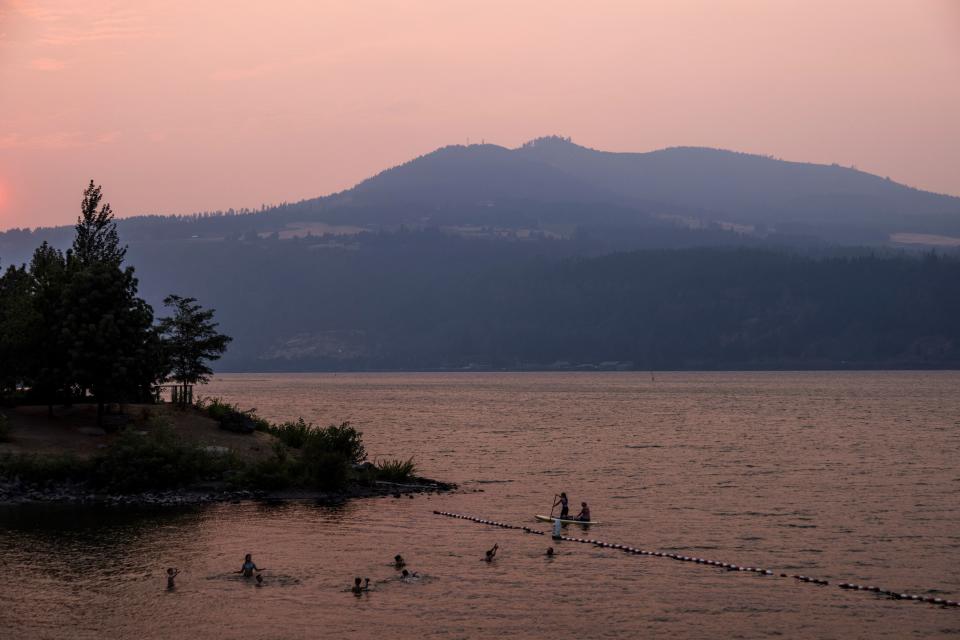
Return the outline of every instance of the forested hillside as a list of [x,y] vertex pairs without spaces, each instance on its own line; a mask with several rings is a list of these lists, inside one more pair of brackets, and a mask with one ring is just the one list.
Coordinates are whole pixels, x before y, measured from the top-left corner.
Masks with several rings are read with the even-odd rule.
[[589,245],[546,239],[508,242],[412,231],[393,234],[364,234],[348,240],[263,240],[199,244],[140,245],[131,249],[131,258],[140,265],[147,300],[157,300],[170,289],[200,298],[216,308],[224,330],[236,339],[222,366],[233,369],[424,369],[480,366],[516,368],[571,367],[614,361],[636,368],[939,367],[960,365],[960,260],[861,250],[838,257],[831,251],[803,255],[779,250],[734,248],[652,250],[590,256]]

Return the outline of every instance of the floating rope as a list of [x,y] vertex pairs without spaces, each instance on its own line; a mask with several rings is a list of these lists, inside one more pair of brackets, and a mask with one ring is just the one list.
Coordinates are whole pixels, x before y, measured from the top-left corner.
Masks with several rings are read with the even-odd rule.
[[[664,552],[648,550],[621,544],[613,544],[598,540],[565,536],[560,536],[553,539],[571,542],[590,544],[598,547],[624,551],[631,554],[666,558],[678,561],[690,562],[724,569],[728,571],[747,572],[759,575],[793,579],[800,582],[823,586],[831,586],[831,581],[803,575],[778,573],[766,568],[744,566],[696,557]],[[841,582],[834,585],[840,589],[866,591],[886,596],[892,599],[916,601],[948,607],[960,607],[960,602],[934,597],[917,595],[870,585],[864,585],[846,582]],[[543,532],[524,526],[519,526],[475,517],[467,515],[434,510],[434,514],[501,528],[518,530],[537,535],[547,535]]]

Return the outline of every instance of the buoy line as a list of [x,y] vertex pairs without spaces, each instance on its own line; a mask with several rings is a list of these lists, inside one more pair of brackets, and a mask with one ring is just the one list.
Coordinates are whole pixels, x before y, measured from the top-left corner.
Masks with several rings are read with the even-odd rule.
[[[759,567],[747,567],[729,563],[672,553],[648,550],[621,544],[608,543],[600,540],[565,536],[553,538],[564,541],[591,544],[598,547],[624,551],[630,554],[665,558],[720,568],[730,571],[747,572],[759,575],[793,579],[797,581],[822,586],[833,585],[840,589],[864,591],[886,596],[895,600],[905,600],[921,602],[948,607],[960,607],[960,602],[935,597],[912,594],[871,585],[864,585],[847,582],[832,583],[827,580],[809,576],[776,572],[770,569]],[[505,529],[521,530],[527,533],[546,536],[545,532],[523,526],[519,526],[462,514],[434,510],[433,514],[453,518],[460,519]]]

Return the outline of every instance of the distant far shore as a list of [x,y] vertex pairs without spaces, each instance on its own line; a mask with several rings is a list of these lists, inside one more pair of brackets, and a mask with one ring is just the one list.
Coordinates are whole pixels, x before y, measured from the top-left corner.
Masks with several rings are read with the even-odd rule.
[[582,365],[567,368],[551,367],[541,367],[503,368],[479,366],[452,368],[361,368],[355,369],[309,368],[248,369],[242,368],[217,370],[214,375],[235,374],[263,375],[272,374],[309,374],[424,373],[547,373],[555,372],[568,373],[582,373],[605,372],[649,374],[650,373],[729,373],[751,372],[760,373],[769,372],[773,373],[858,372],[911,372],[960,371],[960,362],[939,366],[898,364],[887,366],[849,365],[804,367],[795,365],[778,367],[705,367],[638,369],[634,368],[605,367],[598,365]]

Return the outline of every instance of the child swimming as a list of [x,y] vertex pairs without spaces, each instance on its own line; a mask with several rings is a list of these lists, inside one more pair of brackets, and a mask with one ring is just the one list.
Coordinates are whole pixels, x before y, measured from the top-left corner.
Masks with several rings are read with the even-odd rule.
[[371,579],[368,577],[363,579],[361,584],[361,577],[355,577],[354,584],[350,587],[349,591],[359,596],[362,593],[374,590],[371,584]]
[[171,590],[175,589],[175,577],[179,574],[179,570],[171,567],[167,569],[167,589]]

